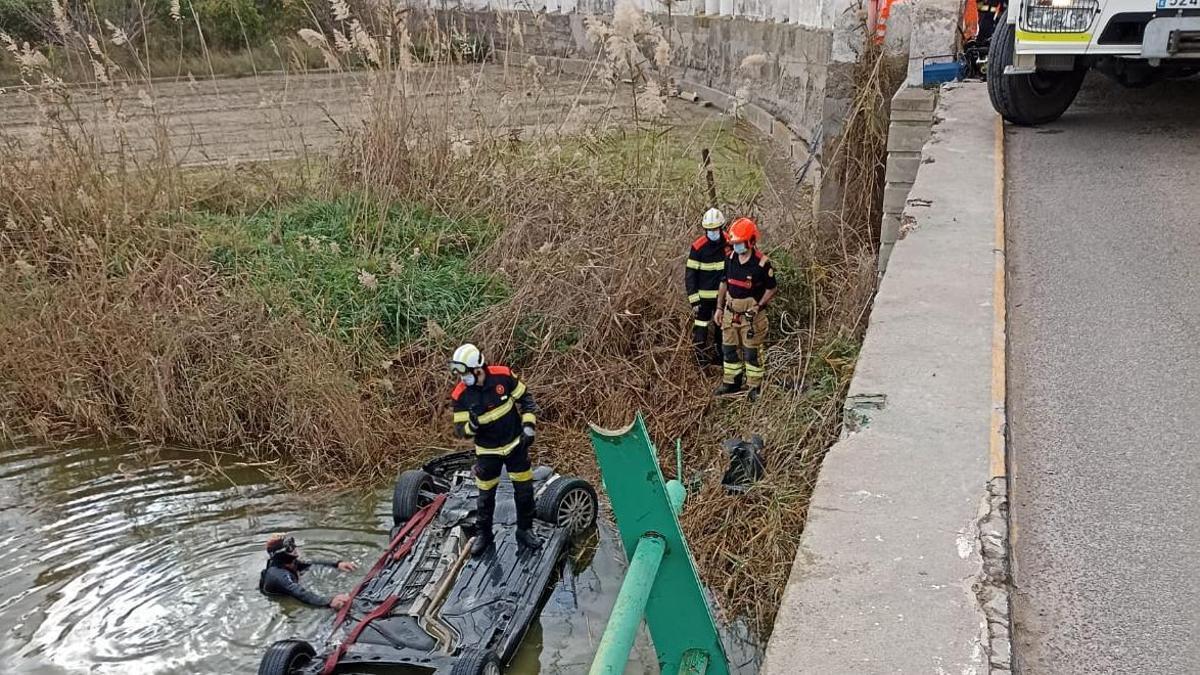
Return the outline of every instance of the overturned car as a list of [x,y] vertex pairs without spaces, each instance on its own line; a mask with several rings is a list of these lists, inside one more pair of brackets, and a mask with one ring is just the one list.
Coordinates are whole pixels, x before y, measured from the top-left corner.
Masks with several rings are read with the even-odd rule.
[[327,640],[316,646],[304,640],[282,640],[269,647],[260,664],[258,675],[331,675],[335,673],[378,672],[380,667],[397,668],[402,672],[460,675],[500,674],[501,665],[510,660],[546,599],[557,572],[574,539],[595,527],[598,503],[595,489],[584,479],[560,475],[545,465],[533,469],[537,519],[533,528],[542,546],[532,551],[518,546],[511,480],[501,479],[494,520],[495,546],[482,556],[473,558],[469,554],[471,538],[476,535],[475,506],[478,495],[471,470],[474,458],[466,452],[446,455],[400,475],[393,490],[393,527],[388,548],[355,589],[350,602],[336,615]]

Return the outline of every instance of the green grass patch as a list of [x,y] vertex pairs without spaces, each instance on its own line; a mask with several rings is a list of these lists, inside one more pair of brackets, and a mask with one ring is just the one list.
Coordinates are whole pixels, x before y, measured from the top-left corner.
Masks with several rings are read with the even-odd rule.
[[710,149],[719,202],[736,204],[747,202],[760,194],[766,182],[760,149],[737,135],[734,122],[728,121],[720,123],[707,123],[701,126],[669,127],[658,129],[622,130],[598,136],[576,138],[555,143],[543,142],[528,144],[525,149],[537,162],[550,164],[563,171],[594,171],[601,180],[646,187],[660,186],[674,191],[689,186],[699,190],[706,190],[704,173],[701,167],[701,148]]
[[475,312],[508,297],[509,289],[499,277],[472,269],[472,256],[494,238],[499,228],[484,219],[453,220],[437,216],[419,207],[399,204],[386,206],[357,194],[330,200],[306,200],[245,217],[206,213],[196,219],[216,264],[227,273],[243,275],[276,306],[286,303],[296,307],[317,325],[345,340],[375,336],[394,346],[420,335],[431,321],[448,330]]

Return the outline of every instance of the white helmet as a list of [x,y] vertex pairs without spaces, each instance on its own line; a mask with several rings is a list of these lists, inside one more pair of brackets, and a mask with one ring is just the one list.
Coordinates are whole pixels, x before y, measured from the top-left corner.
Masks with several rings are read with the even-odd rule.
[[481,351],[473,344],[468,343],[462,345],[455,350],[451,359],[450,364],[451,369],[457,373],[466,373],[470,371],[484,366],[484,360]]
[[718,208],[710,208],[705,213],[702,220],[702,225],[704,229],[717,229],[722,227],[726,224],[726,219],[723,213]]

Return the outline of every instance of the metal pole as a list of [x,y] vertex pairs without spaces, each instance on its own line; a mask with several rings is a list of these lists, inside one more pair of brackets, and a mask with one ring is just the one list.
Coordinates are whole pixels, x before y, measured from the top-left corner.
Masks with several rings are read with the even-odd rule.
[[636,547],[604,633],[600,641],[589,675],[621,675],[625,671],[628,659],[641,623],[649,596],[665,553],[666,543],[662,537],[653,533],[642,534]]

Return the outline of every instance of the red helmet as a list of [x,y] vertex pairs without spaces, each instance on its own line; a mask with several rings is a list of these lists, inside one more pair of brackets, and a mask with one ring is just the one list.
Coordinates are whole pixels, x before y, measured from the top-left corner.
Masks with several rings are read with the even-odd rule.
[[745,217],[740,217],[733,221],[729,229],[727,238],[730,244],[742,243],[744,242],[753,245],[756,243],[758,235],[757,227],[754,221]]

